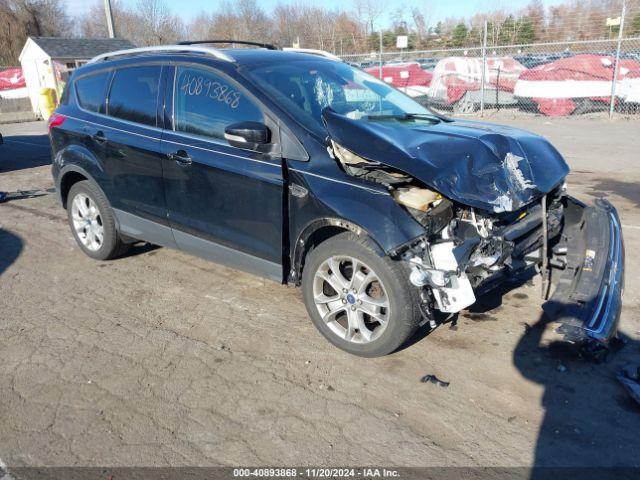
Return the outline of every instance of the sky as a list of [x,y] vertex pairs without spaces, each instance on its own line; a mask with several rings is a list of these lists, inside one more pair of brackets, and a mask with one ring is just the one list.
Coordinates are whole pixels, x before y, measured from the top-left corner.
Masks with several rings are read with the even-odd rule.
[[[427,19],[431,19],[430,23],[434,26],[437,21],[450,17],[468,17],[478,12],[494,10],[503,8],[510,11],[515,11],[527,5],[531,0],[388,0],[388,5],[385,11],[383,22],[385,27],[389,25],[391,13],[403,6],[407,18],[409,18],[412,8],[417,7],[421,9]],[[166,0],[167,4],[173,12],[188,20],[192,18],[202,11],[215,11],[222,2],[214,0]],[[87,12],[91,5],[104,0],[65,0],[70,16],[80,16]],[[323,0],[322,5],[329,9],[348,10],[352,8],[352,2],[343,0]],[[268,12],[278,3],[300,3],[300,1],[284,0],[260,0],[259,4]],[[566,0],[542,0],[544,4],[548,6],[562,3]],[[135,5],[137,0],[121,0],[126,5]],[[308,4],[313,4],[313,0],[307,0]]]

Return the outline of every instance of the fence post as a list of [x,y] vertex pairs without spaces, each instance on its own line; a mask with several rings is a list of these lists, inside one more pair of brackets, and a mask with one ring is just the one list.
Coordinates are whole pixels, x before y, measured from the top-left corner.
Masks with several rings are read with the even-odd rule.
[[626,10],[626,0],[623,0],[622,4],[621,21],[620,21],[615,60],[613,71],[613,75],[611,87],[611,91],[610,106],[609,115],[610,119],[613,117],[615,105],[616,87],[619,69],[620,53],[623,34],[624,25]]
[[488,23],[486,19],[484,23],[484,28],[482,48],[482,61],[481,84],[480,115],[484,117],[485,95],[485,88],[487,63],[486,54],[488,31]]
[[383,38],[382,27],[380,28],[379,37],[379,77],[381,81],[384,81],[382,75],[382,65],[383,59],[382,61],[383,47]]

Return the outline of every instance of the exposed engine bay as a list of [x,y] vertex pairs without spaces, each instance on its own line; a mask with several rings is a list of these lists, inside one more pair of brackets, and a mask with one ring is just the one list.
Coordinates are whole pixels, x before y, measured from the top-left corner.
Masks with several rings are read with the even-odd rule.
[[544,240],[554,245],[562,230],[566,195],[564,187],[559,186],[545,196],[545,202],[535,201],[515,211],[496,213],[459,204],[434,191],[412,176],[381,163],[362,158],[332,141],[329,151],[349,175],[384,185],[396,202],[405,208],[424,228],[425,234],[398,254],[399,258],[411,264],[410,282],[425,292],[429,306],[446,313],[456,313],[476,302],[476,292],[484,290],[511,273],[542,263]]

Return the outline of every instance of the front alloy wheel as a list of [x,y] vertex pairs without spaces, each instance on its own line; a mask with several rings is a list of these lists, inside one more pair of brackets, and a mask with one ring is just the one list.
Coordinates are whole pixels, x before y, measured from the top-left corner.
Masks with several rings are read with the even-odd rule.
[[419,306],[419,290],[409,282],[409,269],[405,262],[394,260],[384,254],[376,244],[367,236],[346,232],[330,238],[315,246],[307,255],[303,268],[302,288],[306,308],[315,326],[331,343],[348,352],[360,356],[373,357],[385,355],[394,351],[404,343],[415,331],[421,318]]
[[388,324],[390,313],[390,306],[386,291],[380,279],[373,269],[364,263],[353,257],[332,256],[321,264],[315,273],[313,289],[314,299],[318,313],[322,316],[322,320],[335,335],[349,342],[358,343],[367,343],[375,340],[383,333]]

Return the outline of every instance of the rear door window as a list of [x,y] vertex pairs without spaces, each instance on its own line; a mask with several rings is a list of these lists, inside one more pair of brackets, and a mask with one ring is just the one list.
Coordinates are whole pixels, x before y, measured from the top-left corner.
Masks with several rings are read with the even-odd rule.
[[75,86],[79,103],[82,108],[89,111],[98,113],[100,112],[105,98],[107,86],[110,75],[110,71],[106,71],[97,74],[85,76],[80,78],[75,82]]
[[111,86],[108,101],[107,115],[114,117],[151,126],[156,126],[156,114],[161,66],[140,66],[119,69],[115,71]]
[[243,121],[265,122],[260,108],[247,97],[236,85],[225,78],[210,71],[197,68],[177,66],[174,96],[174,131],[183,132],[223,140],[225,127],[230,124]]

